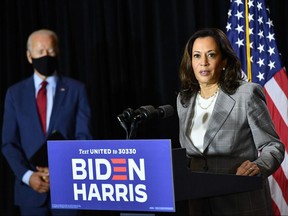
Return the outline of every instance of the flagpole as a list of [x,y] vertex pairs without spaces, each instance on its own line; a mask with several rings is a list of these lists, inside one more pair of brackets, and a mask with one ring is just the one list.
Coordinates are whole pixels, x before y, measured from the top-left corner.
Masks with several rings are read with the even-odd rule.
[[251,59],[250,50],[250,42],[249,31],[250,33],[249,28],[249,17],[248,19],[249,15],[248,0],[245,0],[245,16],[246,32],[245,30],[246,34],[246,54],[247,70],[247,77],[249,82],[253,81],[252,80],[252,75],[251,64],[250,57]]

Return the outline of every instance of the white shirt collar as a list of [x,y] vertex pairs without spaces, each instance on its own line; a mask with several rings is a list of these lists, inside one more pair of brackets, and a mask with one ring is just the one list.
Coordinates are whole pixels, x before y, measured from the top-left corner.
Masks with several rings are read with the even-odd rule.
[[[57,80],[58,79],[57,75],[54,74],[54,75],[47,77],[46,81],[49,83],[49,86],[54,87],[56,86]],[[40,87],[43,80],[35,73],[33,75],[34,81],[34,83],[35,89],[41,88]]]

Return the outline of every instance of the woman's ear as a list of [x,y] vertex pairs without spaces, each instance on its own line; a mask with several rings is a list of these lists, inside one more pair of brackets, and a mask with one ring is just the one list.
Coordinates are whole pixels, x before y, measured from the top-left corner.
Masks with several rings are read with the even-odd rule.
[[222,66],[223,70],[225,70],[227,66],[227,59],[225,59],[224,61],[223,59]]

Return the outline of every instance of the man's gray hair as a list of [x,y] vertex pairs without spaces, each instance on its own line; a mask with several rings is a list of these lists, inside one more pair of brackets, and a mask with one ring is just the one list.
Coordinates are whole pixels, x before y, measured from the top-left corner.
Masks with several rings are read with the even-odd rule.
[[57,34],[53,31],[48,29],[42,29],[35,31],[30,34],[27,41],[27,50],[30,51],[31,51],[32,39],[33,36],[37,34],[43,34],[49,36],[51,36],[53,39],[55,43],[55,45],[57,48],[58,50],[58,38]]

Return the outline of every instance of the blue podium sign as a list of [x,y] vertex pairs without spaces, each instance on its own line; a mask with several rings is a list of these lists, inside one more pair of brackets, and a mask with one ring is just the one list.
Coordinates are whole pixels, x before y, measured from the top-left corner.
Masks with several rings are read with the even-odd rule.
[[175,212],[171,142],[170,140],[78,140],[66,141],[48,141],[48,156],[50,179],[51,200],[52,208],[59,209],[76,209],[99,210],[132,211],[163,212]]

